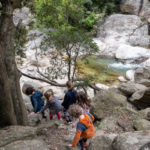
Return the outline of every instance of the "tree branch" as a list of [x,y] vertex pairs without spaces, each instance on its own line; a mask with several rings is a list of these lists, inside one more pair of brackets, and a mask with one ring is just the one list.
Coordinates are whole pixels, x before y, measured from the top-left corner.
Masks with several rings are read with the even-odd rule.
[[[62,87],[66,87],[66,84],[60,84],[56,82],[54,82],[44,79],[37,77],[33,77],[35,76],[29,75],[24,73],[19,70],[18,70],[20,74],[29,78],[35,80],[41,81],[49,84],[53,86]],[[97,87],[96,87],[94,83],[90,84],[88,84],[88,86],[96,91],[100,91],[101,89]],[[78,83],[74,85],[76,87],[83,84]],[[80,79],[76,79],[73,81],[80,81],[82,80]],[[83,82],[85,80],[83,79],[82,79]]]
[[97,91],[98,91],[102,90],[96,86],[95,83],[92,83],[88,85],[89,87]]
[[44,79],[37,77],[33,77],[35,76],[29,75],[24,73],[19,70],[19,71],[21,74],[22,75],[32,79],[41,81],[49,84],[53,86],[62,87],[66,87],[66,84],[60,84],[56,82],[54,82]]

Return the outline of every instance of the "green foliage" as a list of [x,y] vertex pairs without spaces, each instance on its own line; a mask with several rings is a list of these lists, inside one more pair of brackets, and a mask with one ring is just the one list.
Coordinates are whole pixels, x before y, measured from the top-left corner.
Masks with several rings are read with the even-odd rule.
[[[52,78],[56,78],[56,77],[65,75],[68,70],[68,78],[74,77],[74,72],[71,70],[76,70],[77,66],[77,59],[80,54],[87,55],[96,52],[98,49],[96,45],[92,40],[90,36],[86,34],[86,32],[92,30],[94,35],[97,29],[98,28],[93,29],[94,26],[100,18],[102,18],[108,14],[112,13],[115,9],[118,0],[54,0],[34,0],[34,5],[35,19],[36,17],[38,27],[47,28],[51,28],[55,29],[51,32],[47,32],[46,35],[47,35],[41,45],[41,49],[45,51],[50,48],[52,48],[57,51],[57,55],[53,58],[51,63],[53,67],[48,69],[47,75],[57,73]],[[64,60],[60,59],[63,56],[68,57]],[[67,70],[63,69],[67,66]],[[56,60],[60,60],[59,62]]]
[[85,11],[84,20],[83,22],[86,28],[88,29],[92,29],[93,25],[95,25],[98,21],[99,19],[111,14],[115,12],[118,12],[120,7],[119,8],[120,0],[85,0],[84,3]]
[[83,21],[84,25],[85,23],[86,28],[92,28],[95,23],[96,25],[97,18],[96,20],[96,15],[93,11],[92,13],[89,13],[91,14],[87,16]]
[[92,5],[90,7],[91,9],[99,13],[102,13],[105,9],[106,15],[108,15],[114,12],[119,11],[119,8],[120,0],[90,0],[92,1]]
[[76,26],[80,25],[80,21],[82,20],[83,14],[83,0],[34,0],[35,12],[35,16],[38,22],[38,24],[42,25],[45,27],[50,28],[48,27],[53,27],[57,28],[68,25],[72,26]]
[[[41,48],[42,50],[46,50],[50,48],[50,47],[54,49],[57,53],[57,55],[54,59],[56,60],[50,63],[53,64],[49,70],[49,71],[53,69],[52,68],[54,68],[54,62],[57,62],[57,65],[55,65],[55,71],[53,70],[53,75],[61,77],[64,75],[68,74],[68,79],[74,78],[75,74],[76,76],[77,63],[77,59],[81,54],[86,55],[88,54],[89,55],[98,51],[98,47],[97,46],[89,36],[82,30],[76,29],[69,26],[68,28],[57,30],[53,32],[49,32],[47,33],[47,37],[45,37],[43,43],[42,41]],[[63,62],[63,56],[67,57],[66,58]],[[67,70],[63,69],[65,68],[69,68]],[[50,74],[50,73],[51,72],[47,73]],[[59,66],[58,64],[59,62]]]
[[37,25],[42,25],[47,28],[52,27],[58,28],[64,26],[69,25],[73,27],[75,27],[86,28],[87,30],[92,29],[95,24],[97,23],[98,19],[110,14],[119,10],[118,8],[120,8],[118,6],[120,2],[119,0],[54,0],[34,0],[34,8],[35,16],[37,20]]
[[[87,17],[84,21],[86,9],[84,6],[86,0],[34,0],[34,8],[35,16],[37,21],[37,25],[40,27],[47,28],[51,28],[55,29],[53,31],[49,31],[45,33],[47,35],[44,39],[41,45],[41,50],[46,51],[50,48],[54,49],[56,53],[55,57],[54,57],[50,60],[51,66],[52,67],[47,68],[46,74],[52,79],[55,79],[59,77],[63,78],[67,73],[68,79],[73,79],[76,75],[77,63],[77,59],[79,55],[84,54],[90,54],[98,51],[98,48],[90,36],[86,34],[86,32],[83,28],[83,24],[85,24],[89,28],[95,24],[96,22],[95,16],[96,17],[95,13],[91,13]],[[65,60],[62,58],[65,57]]]

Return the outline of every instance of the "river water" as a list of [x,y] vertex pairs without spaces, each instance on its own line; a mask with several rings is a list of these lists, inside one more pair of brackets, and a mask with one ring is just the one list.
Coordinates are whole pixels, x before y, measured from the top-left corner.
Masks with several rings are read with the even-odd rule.
[[127,71],[133,69],[134,69],[139,66],[135,64],[126,64],[121,62],[117,60],[112,58],[108,58],[95,56],[89,56],[81,59],[81,63],[79,64],[83,67],[82,68],[81,74],[84,74],[84,76],[87,76],[91,78],[93,77],[95,79],[93,79],[94,81],[106,84],[114,84],[118,81],[118,77],[121,76],[125,76],[126,72]]

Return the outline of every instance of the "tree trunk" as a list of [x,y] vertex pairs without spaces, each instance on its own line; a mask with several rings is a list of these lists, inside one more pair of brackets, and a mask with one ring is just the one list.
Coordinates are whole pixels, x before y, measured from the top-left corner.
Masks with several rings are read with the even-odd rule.
[[6,126],[9,125],[26,125],[27,123],[27,119],[25,107],[22,99],[19,82],[19,74],[17,70],[15,59],[14,39],[15,31],[16,33],[15,27],[13,23],[13,11],[14,9],[11,1],[5,0],[6,1],[2,1],[2,9],[3,7],[2,14],[0,20],[0,96],[1,94],[0,103],[0,127]]

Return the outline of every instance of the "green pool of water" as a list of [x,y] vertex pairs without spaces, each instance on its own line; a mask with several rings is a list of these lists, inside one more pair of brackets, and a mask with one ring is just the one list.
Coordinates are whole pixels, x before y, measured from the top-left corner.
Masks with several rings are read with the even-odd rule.
[[97,83],[110,84],[117,84],[119,82],[118,79],[119,76],[124,76],[127,70],[132,69],[128,67],[123,67],[123,65],[121,63],[114,59],[110,58],[105,58],[94,56],[88,56],[81,58],[78,62],[79,67],[78,71],[80,76],[88,78],[90,78],[88,79]]

